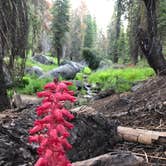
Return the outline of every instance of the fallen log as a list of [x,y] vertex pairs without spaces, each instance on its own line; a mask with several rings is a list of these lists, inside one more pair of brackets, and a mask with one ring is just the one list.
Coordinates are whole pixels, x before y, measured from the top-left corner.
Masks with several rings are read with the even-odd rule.
[[86,160],[77,162],[72,164],[72,166],[140,166],[144,164],[144,159],[141,157],[139,157],[130,152],[118,152],[116,153],[109,153],[102,155]]
[[135,129],[127,127],[118,126],[117,131],[118,135],[123,139],[127,141],[136,142],[146,144],[152,144],[154,143],[159,144],[166,143],[166,132],[160,132],[147,130],[139,129]]

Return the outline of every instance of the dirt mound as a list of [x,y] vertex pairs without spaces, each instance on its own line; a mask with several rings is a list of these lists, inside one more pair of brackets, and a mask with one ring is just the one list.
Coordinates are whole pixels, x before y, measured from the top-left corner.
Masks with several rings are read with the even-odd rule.
[[[166,77],[159,77],[150,79],[144,83],[142,87],[133,93],[127,93],[116,95],[118,94],[99,100],[92,103],[89,105],[97,111],[112,119],[118,119],[121,125],[136,128],[146,129],[158,131],[166,131]],[[150,165],[166,165],[166,145],[144,145],[136,143],[122,142],[114,146],[114,150],[129,150],[136,153],[141,156],[146,156],[145,158]]]
[[160,78],[156,78],[150,79],[144,83],[144,85],[139,89],[133,93],[129,92],[121,94],[116,94],[112,96],[99,100],[95,101],[89,105],[93,108],[98,112],[102,113],[107,117],[109,117],[113,119],[117,119],[118,118],[121,123],[121,125],[126,126],[144,128],[148,129],[166,131],[166,77],[158,77]]

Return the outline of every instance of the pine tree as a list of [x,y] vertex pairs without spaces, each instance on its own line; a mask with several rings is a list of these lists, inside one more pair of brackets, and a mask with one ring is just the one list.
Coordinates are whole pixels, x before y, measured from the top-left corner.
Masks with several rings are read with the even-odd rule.
[[76,61],[81,59],[81,53],[82,41],[81,24],[81,19],[79,15],[77,10],[76,10],[72,12],[72,15],[70,23],[69,39],[68,43],[69,41],[69,48],[70,60],[76,60]]
[[[138,0],[134,0],[132,1],[131,2],[129,7],[128,16],[129,14],[128,19],[128,28],[129,40],[130,56],[133,64],[136,64],[138,61],[139,48],[138,35],[137,36],[138,32],[138,28],[140,24],[141,20],[141,4]],[[142,12],[143,14],[143,11]]]
[[60,60],[62,56],[63,52],[63,46],[65,39],[65,35],[69,30],[69,1],[67,0],[55,0],[53,8],[53,13],[52,11],[53,17],[52,27],[53,37],[53,47],[55,48],[57,55],[58,65],[60,65]]
[[94,43],[94,42],[96,35],[97,28],[95,18],[94,20],[90,14],[89,14],[85,17],[85,21],[86,27],[84,41],[84,47],[91,48],[93,47]]

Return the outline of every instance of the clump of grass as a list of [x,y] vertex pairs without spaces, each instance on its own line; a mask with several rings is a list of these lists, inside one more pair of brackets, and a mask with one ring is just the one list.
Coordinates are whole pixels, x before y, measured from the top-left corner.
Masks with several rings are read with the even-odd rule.
[[135,68],[117,69],[110,69],[99,71],[96,72],[91,74],[88,79],[89,82],[92,83],[99,83],[101,87],[102,91],[103,90],[110,88],[114,89],[117,92],[122,92],[129,91],[133,84],[139,81],[143,81],[152,76],[155,74],[153,70],[152,69],[147,67],[146,68],[142,68],[136,67]]

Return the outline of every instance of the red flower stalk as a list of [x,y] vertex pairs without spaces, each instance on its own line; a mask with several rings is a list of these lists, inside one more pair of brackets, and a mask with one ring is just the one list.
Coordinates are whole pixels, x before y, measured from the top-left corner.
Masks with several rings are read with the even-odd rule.
[[42,102],[41,106],[37,107],[36,109],[37,115],[41,118],[39,119],[34,121],[34,126],[29,132],[31,136],[29,136],[29,142],[31,143],[33,142],[39,144],[37,151],[39,158],[36,163],[35,166],[71,166],[71,162],[67,159],[66,155],[66,151],[72,148],[67,139],[70,135],[68,131],[68,130],[73,128],[73,125],[67,120],[71,120],[75,117],[66,109],[65,109],[63,105],[66,100],[73,102],[77,99],[73,96],[73,92],[68,90],[68,86],[72,85],[72,83],[66,81],[58,82],[55,78],[54,82],[49,83],[45,85],[44,90],[45,91],[39,92],[37,93],[38,97],[43,98],[44,98]]

